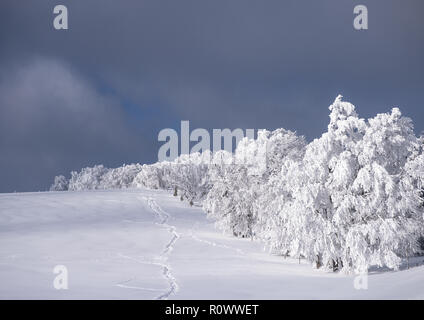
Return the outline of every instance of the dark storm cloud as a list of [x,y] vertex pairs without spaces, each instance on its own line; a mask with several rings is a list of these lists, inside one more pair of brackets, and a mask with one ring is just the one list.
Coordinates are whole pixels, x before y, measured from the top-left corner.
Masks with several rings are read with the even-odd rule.
[[45,184],[56,174],[76,169],[83,165],[92,165],[96,163],[123,161],[128,159],[128,152],[135,154],[133,148],[141,152],[140,142],[135,139],[126,127],[126,122],[120,105],[115,99],[98,93],[93,87],[65,64],[56,61],[37,59],[19,66],[8,67],[8,72],[4,73],[0,79],[0,148],[1,152],[0,161],[0,191],[23,190],[39,190],[41,181]]
[[[420,0],[395,1],[281,0],[254,1],[250,0],[214,1],[181,0],[141,1],[83,0],[61,1],[69,10],[69,31],[55,31],[52,26],[54,1],[5,1],[0,3],[0,61],[2,66],[27,64],[37,58],[65,62],[97,98],[111,100],[109,111],[98,115],[97,120],[107,123],[116,117],[109,115],[116,111],[123,120],[119,120],[130,144],[144,145],[144,153],[140,146],[128,147],[123,158],[115,151],[115,142],[106,142],[103,151],[91,149],[91,160],[116,165],[120,162],[153,160],[157,151],[156,135],[163,127],[178,126],[180,120],[190,120],[192,127],[219,128],[270,128],[283,127],[296,130],[311,139],[317,136],[327,127],[328,106],[337,94],[341,93],[356,105],[361,116],[367,117],[399,105],[403,113],[413,118],[417,131],[422,130],[423,111],[420,106],[424,93],[424,44],[423,21],[424,3]],[[353,7],[359,3],[367,5],[369,10],[369,31],[356,31],[353,27]],[[72,142],[67,150],[76,156],[63,169],[82,166],[87,156],[84,147]],[[58,165],[66,157],[53,138],[43,136],[45,145]],[[22,101],[9,93],[20,91],[17,83],[17,90],[7,90],[0,106],[7,114]],[[48,113],[40,113],[39,118],[27,121],[51,122]],[[15,172],[14,163],[2,167],[2,172]],[[123,137],[124,133],[106,134],[104,139]],[[71,141],[81,141],[67,132],[62,138]],[[21,161],[28,161],[34,155],[27,150]],[[12,146],[1,148],[2,155],[10,153]],[[80,99],[83,109],[96,109]],[[9,116],[9,124],[19,121]],[[51,132],[35,128],[33,132]],[[71,122],[69,130],[79,125]],[[87,133],[94,140],[99,138]]]

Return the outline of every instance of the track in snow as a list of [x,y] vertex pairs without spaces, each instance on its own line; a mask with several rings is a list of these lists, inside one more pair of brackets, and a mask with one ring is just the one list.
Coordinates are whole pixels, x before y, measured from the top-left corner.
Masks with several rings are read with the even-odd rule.
[[181,236],[176,232],[176,227],[168,224],[167,222],[169,221],[170,215],[161,208],[153,198],[149,197],[150,198],[143,198],[144,202],[145,200],[149,206],[157,216],[158,220],[157,224],[167,229],[171,233],[172,237],[168,243],[166,244],[164,249],[159,257],[165,263],[161,263],[163,276],[166,278],[169,284],[169,289],[164,293],[160,295],[155,299],[159,300],[163,300],[167,299],[178,291],[178,285],[176,280],[171,271],[171,268],[168,262],[168,256],[173,249],[174,245]]
[[198,225],[198,223],[196,223],[193,228],[193,229],[190,230],[188,235],[194,240],[198,242],[206,244],[210,246],[224,249],[229,250],[235,251],[237,253],[241,255],[245,255],[246,254],[243,250],[214,242],[213,241],[205,240],[200,238],[194,233],[194,229],[196,229]]

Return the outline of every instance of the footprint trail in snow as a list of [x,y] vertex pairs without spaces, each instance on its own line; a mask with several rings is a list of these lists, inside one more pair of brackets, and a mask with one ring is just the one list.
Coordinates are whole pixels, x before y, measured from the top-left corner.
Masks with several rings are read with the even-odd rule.
[[169,221],[170,215],[161,208],[153,198],[149,197],[150,198],[143,198],[143,199],[153,211],[157,216],[158,220],[157,224],[167,229],[172,236],[169,242],[166,244],[164,249],[160,255],[158,260],[164,261],[161,263],[155,263],[161,265],[162,269],[162,273],[164,277],[169,283],[169,289],[155,299],[160,300],[164,300],[178,291],[178,285],[176,280],[171,271],[170,266],[168,262],[168,257],[174,246],[176,242],[180,237],[176,230],[176,227],[168,224],[167,222]]

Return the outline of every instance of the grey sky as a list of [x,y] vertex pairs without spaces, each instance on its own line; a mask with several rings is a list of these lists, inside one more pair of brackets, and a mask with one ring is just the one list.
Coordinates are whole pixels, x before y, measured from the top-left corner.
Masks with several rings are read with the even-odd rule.
[[[33,1],[2,0],[0,4],[0,192],[46,190],[55,175],[100,163],[113,167],[123,163],[156,161],[158,147],[157,133],[165,127],[178,127],[181,120],[190,120],[191,128],[288,128],[304,135],[310,140],[318,136],[325,130],[328,120],[328,106],[339,92],[356,105],[360,116],[367,117],[390,110],[392,106],[399,106],[402,112],[413,119],[417,132],[423,130],[424,62],[424,2],[420,0],[393,1],[287,0],[217,0],[115,1],[111,0]],[[53,6],[64,3],[69,9],[69,31],[53,30]],[[353,27],[353,9],[356,4],[366,4],[369,11],[369,31],[356,31]]]

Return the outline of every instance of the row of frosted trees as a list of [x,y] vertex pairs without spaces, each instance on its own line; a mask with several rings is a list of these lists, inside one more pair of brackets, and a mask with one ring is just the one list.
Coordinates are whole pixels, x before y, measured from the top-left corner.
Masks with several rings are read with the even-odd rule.
[[247,237],[263,241],[271,253],[300,258],[305,258],[315,266],[336,270],[362,272],[372,265],[385,266],[395,269],[399,267],[402,259],[419,253],[421,237],[424,233],[424,167],[423,140],[414,135],[412,121],[402,115],[396,107],[390,113],[380,114],[366,121],[358,117],[352,104],[343,102],[340,95],[330,107],[330,121],[327,132],[308,144],[293,132],[281,129],[271,132],[264,130],[259,132],[257,139],[242,139],[233,155],[223,151],[213,154],[207,152],[181,156],[173,162],[162,162],[151,165],[132,165],[114,169],[106,169],[101,166],[83,169],[80,173],[72,172],[70,181],[57,176],[53,190],[101,189],[129,187],[141,187],[171,189],[184,199],[201,204],[209,217],[215,219],[219,228],[238,237]]

